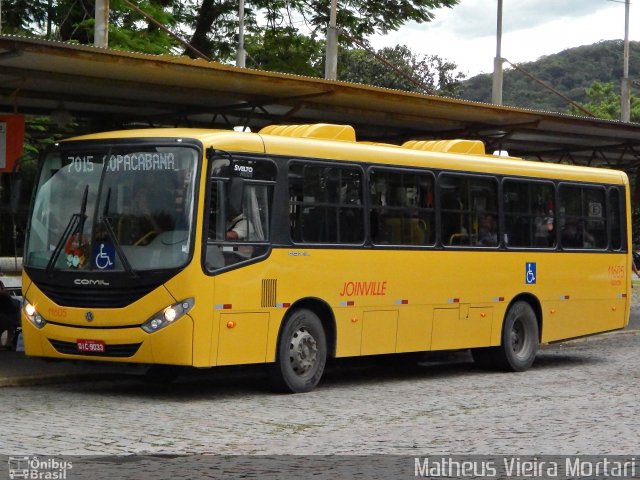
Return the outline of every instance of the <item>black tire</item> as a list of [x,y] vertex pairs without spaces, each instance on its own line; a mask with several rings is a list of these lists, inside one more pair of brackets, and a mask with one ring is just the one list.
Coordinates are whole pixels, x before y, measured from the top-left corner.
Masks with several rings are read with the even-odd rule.
[[539,329],[536,315],[529,303],[522,301],[518,301],[511,306],[506,314],[502,332],[501,346],[471,350],[474,360],[480,367],[516,372],[524,371],[530,368],[534,361],[539,347]]
[[315,313],[306,309],[295,310],[286,320],[280,336],[276,354],[276,362],[273,368],[273,375],[274,386],[280,391],[291,393],[301,393],[313,390],[320,380],[326,364],[327,352],[326,336],[321,321]]

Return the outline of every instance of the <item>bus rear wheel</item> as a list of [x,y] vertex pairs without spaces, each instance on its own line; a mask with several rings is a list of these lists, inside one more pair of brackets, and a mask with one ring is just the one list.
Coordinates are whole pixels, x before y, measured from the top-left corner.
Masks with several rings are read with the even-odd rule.
[[500,347],[483,348],[472,350],[473,359],[479,366],[515,372],[524,371],[530,368],[534,361],[539,347],[539,329],[536,315],[532,307],[526,301],[518,301],[510,307],[505,318],[502,334],[502,342]]
[[307,309],[299,309],[288,317],[282,331],[277,350],[277,356],[273,374],[274,384],[278,390],[291,393],[301,393],[310,391],[316,387],[324,371],[327,353],[326,336],[321,321],[315,313]]

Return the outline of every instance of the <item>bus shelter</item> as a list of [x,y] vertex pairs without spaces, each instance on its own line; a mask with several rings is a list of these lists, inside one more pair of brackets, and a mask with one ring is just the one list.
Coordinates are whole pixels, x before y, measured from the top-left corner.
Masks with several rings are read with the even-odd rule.
[[483,140],[488,151],[506,150],[512,155],[536,160],[631,169],[637,166],[640,154],[640,124],[628,123],[480,103],[336,81],[248,69],[184,57],[142,54],[12,36],[0,36],[0,112],[33,115],[49,115],[61,125],[75,120],[82,132],[135,127],[178,125],[211,128],[249,127],[254,131],[268,124],[341,123],[353,125],[360,140],[397,143],[412,139],[439,139],[462,138]]

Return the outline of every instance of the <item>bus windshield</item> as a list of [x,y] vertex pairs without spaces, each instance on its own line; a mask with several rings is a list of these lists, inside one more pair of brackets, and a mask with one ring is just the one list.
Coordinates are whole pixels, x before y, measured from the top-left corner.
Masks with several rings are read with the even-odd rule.
[[134,271],[177,268],[186,265],[192,249],[194,190],[199,153],[196,149],[185,146],[144,146],[137,147],[68,147],[48,154],[44,161],[35,195],[32,213],[29,224],[24,266],[51,270]]

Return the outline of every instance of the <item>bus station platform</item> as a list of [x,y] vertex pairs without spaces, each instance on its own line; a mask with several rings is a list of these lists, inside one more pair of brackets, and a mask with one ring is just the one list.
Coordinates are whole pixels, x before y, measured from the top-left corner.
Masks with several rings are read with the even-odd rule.
[[[68,383],[83,381],[102,381],[126,378],[142,377],[145,371],[144,367],[137,365],[117,363],[89,362],[51,361],[39,358],[28,357],[21,351],[0,351],[0,387],[30,386],[51,384]],[[615,335],[640,332],[640,306],[634,306],[631,311],[629,325],[624,331],[612,333]]]

